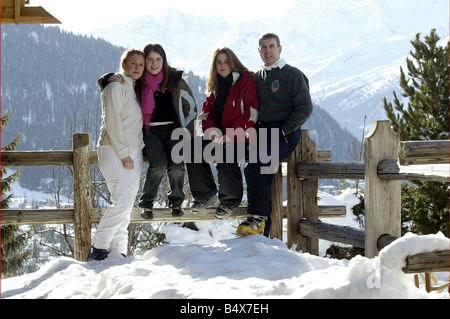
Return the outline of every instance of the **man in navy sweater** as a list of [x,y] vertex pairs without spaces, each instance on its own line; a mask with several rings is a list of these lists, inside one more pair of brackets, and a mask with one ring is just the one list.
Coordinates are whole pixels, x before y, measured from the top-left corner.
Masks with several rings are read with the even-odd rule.
[[[262,234],[268,238],[271,222],[270,216],[272,210],[271,193],[271,184],[274,174],[273,170],[268,170],[269,167],[278,167],[278,163],[287,158],[294,150],[300,141],[301,133],[301,127],[311,115],[313,108],[309,90],[308,78],[298,69],[286,63],[280,56],[282,49],[278,35],[267,33],[259,39],[259,52],[264,64],[263,68],[256,74],[256,84],[260,107],[258,125],[258,140],[259,150],[255,161],[250,160],[244,171],[247,185],[248,209],[248,218],[238,226],[237,233],[244,236],[256,234]],[[261,143],[265,143],[266,152],[268,157],[277,161],[276,163],[267,162],[261,155]]]

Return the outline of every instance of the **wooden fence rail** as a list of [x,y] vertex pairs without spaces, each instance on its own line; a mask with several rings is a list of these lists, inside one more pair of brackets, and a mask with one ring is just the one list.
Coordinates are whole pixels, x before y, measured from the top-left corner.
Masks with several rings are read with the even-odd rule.
[[[74,224],[75,220],[75,209],[71,208],[67,209],[3,209],[1,215],[1,225],[32,225],[55,224]],[[165,208],[154,208],[155,214],[153,220],[147,220],[140,217],[140,208],[134,208],[131,213],[131,219],[130,223],[158,223],[181,222],[211,221],[215,220],[215,213],[216,209],[212,208],[196,214],[192,214],[189,208],[185,209],[186,214],[176,218],[171,215],[171,209]],[[346,216],[346,207],[339,205],[329,205],[323,206],[319,205],[319,218],[333,218]],[[106,210],[105,208],[91,208],[91,223],[98,223],[101,219]],[[246,207],[240,207],[234,212],[232,216],[227,217],[226,220],[244,220],[247,216]],[[283,220],[287,218],[287,205],[281,208]]]
[[[438,182],[448,182],[450,177],[450,172],[448,166],[440,164],[436,165],[400,165],[398,159],[392,160],[383,160],[378,163],[377,168],[377,174],[379,179],[386,180],[424,180]],[[312,178],[319,179],[343,179],[364,180],[365,176],[365,169],[364,162],[341,162],[323,163],[299,162],[296,167],[297,175],[300,179],[308,179]]]
[[[1,152],[1,164],[4,166],[73,166],[73,150],[42,150],[40,151],[5,151]],[[317,161],[322,162],[331,161],[331,151],[327,150],[317,150]],[[97,150],[91,150],[89,156],[89,161],[91,165],[98,165],[98,156]]]
[[433,141],[405,141],[400,144],[399,157],[399,161],[401,165],[406,165],[429,164],[431,163],[436,164],[447,164],[450,162],[449,141],[447,140],[437,140]]

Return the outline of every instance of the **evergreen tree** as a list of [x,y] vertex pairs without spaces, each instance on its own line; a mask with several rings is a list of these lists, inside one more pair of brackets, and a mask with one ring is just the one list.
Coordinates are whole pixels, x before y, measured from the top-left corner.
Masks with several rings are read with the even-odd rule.
[[[1,225],[1,271],[2,277],[20,274],[22,268],[25,261],[31,253],[28,251],[23,252],[23,248],[26,244],[28,238],[28,234],[23,232],[18,226],[12,225]],[[6,196],[6,193],[10,191],[10,187],[19,177],[20,169],[7,177],[7,171],[2,165],[1,170],[1,209],[8,208],[8,204],[10,201],[12,194]],[[17,145],[20,141],[21,135],[18,135],[13,141],[4,147],[1,148],[2,151],[11,151],[16,149]],[[10,110],[5,115],[1,117],[1,133],[10,116]]]
[[[384,106],[394,132],[399,136],[402,141],[413,140],[449,140],[449,43],[445,47],[437,46],[440,38],[434,29],[425,38],[424,42],[420,40],[420,34],[417,34],[415,40],[411,41],[414,51],[409,52],[413,59],[407,59],[407,76],[401,67],[400,85],[404,92],[402,96],[409,101],[407,107],[402,103],[394,91],[394,106],[384,98]],[[435,233],[440,231],[449,237],[449,183],[443,183],[423,181],[413,181],[402,184],[402,232],[409,231],[419,234]]]
[[[1,183],[1,208],[7,208],[9,202],[12,195],[6,196],[6,193],[10,191],[10,185],[18,179],[20,174],[20,169],[11,175],[4,178],[2,177],[7,174],[7,170],[2,165],[1,170],[1,174],[2,178]],[[1,148],[1,151],[11,151],[15,150],[20,141],[21,135],[19,134],[12,142],[5,146]],[[3,129],[10,117],[10,109],[5,115],[1,117],[1,131],[3,134]]]

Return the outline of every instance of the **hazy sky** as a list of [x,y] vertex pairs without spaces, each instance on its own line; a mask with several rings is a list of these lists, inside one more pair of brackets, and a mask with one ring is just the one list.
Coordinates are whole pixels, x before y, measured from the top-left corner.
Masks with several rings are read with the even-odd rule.
[[274,0],[157,0],[159,1],[151,0],[30,0],[29,6],[42,6],[51,14],[62,22],[61,27],[66,30],[83,34],[95,29],[108,27],[118,24],[125,24],[130,21],[139,17],[147,15],[152,15],[157,16],[166,12],[172,8],[178,8],[180,11],[191,14],[196,14],[200,16],[207,16],[216,14],[225,16],[228,20],[235,21],[247,21],[263,17],[270,19],[271,16],[282,16],[286,14],[289,8],[296,0],[278,0],[274,9]]

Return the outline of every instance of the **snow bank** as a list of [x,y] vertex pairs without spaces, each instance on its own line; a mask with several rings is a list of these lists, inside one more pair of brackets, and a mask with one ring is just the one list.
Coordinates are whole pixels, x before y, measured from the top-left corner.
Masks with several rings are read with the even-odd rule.
[[[415,287],[412,275],[403,274],[405,256],[432,250],[449,249],[449,239],[441,234],[422,236],[407,234],[383,250],[378,257],[371,259],[359,256],[349,261],[332,260],[290,250],[282,241],[261,236],[222,239],[228,236],[233,226],[226,222],[213,222],[203,225],[199,232],[168,226],[164,231],[172,243],[151,250],[141,255],[125,258],[109,258],[103,261],[80,262],[67,258],[57,258],[35,273],[1,280],[1,298],[94,299],[108,298],[127,299],[167,298],[236,299],[259,298],[267,299],[322,298],[450,298],[449,293],[426,293],[425,289]],[[189,239],[191,243],[176,243],[181,238]]]
[[[441,234],[422,236],[407,234],[382,250],[379,257],[371,259],[359,256],[349,261],[323,258],[290,250],[283,241],[257,236],[236,239],[234,234],[239,221],[212,221],[196,223],[199,232],[170,223],[161,227],[169,244],[155,248],[142,254],[126,258],[109,258],[103,261],[79,262],[69,258],[60,258],[52,260],[35,273],[1,280],[1,298],[32,299],[38,298],[57,299],[132,299],[164,298],[237,299],[257,298],[268,299],[330,298],[421,298],[446,299],[450,298],[448,291],[427,293],[423,287],[417,289],[414,284],[413,275],[403,274],[406,256],[434,250],[450,249],[450,240]],[[330,223],[358,227],[350,209],[359,202],[350,189],[337,196],[319,193],[320,205],[346,205],[347,213],[345,218],[322,219]],[[449,273],[438,273],[440,281],[447,280]],[[325,250],[328,243],[320,241],[321,252]]]

